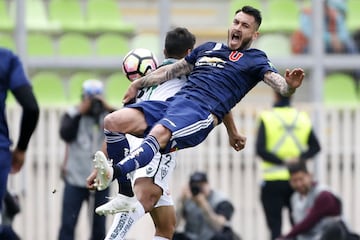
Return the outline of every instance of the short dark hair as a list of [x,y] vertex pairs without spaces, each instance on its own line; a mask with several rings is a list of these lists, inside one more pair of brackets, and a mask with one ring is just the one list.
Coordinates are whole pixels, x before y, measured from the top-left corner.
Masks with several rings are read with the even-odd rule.
[[257,24],[258,24],[258,28],[260,27],[262,20],[262,18],[260,10],[257,9],[253,7],[249,6],[243,6],[242,8],[237,10],[235,13],[235,15],[240,12],[243,12],[254,17]]
[[292,164],[289,165],[288,168],[290,175],[292,175],[299,172],[308,173],[309,173],[306,166],[306,163],[302,161],[300,161],[300,162]]
[[207,175],[205,172],[201,172],[197,171],[198,172],[194,172],[190,177],[190,184],[195,183],[197,183],[208,182]]
[[195,35],[188,31],[188,29],[180,27],[178,27],[174,29],[169,31],[166,36],[165,41],[165,48],[167,56],[171,58],[180,59],[186,56],[187,52],[189,49],[193,49],[196,42],[196,40]]

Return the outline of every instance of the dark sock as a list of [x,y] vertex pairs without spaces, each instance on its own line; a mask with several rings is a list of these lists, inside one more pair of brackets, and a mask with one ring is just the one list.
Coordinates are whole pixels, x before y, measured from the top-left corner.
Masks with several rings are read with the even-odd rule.
[[[129,143],[124,133],[116,132],[112,132],[106,129],[104,129],[105,139],[106,145],[106,149],[108,156],[113,162],[113,167],[129,154],[130,148]],[[114,169],[114,173],[113,180],[115,180],[115,171]]]
[[127,174],[137,169],[145,166],[152,160],[154,156],[159,150],[160,146],[155,137],[151,136],[147,136],[139,147],[132,151],[129,156],[119,163],[114,166],[114,176],[116,176],[120,184],[123,185],[123,183],[128,186],[130,181],[127,178]]
[[[108,130],[104,129],[105,139],[105,140],[107,144],[107,151],[109,159],[113,159],[113,166],[114,166],[127,156],[129,153],[129,148],[130,150],[129,144],[124,133],[116,132],[112,132]],[[134,196],[130,180],[125,181],[121,183],[117,180],[119,184],[119,193],[122,194],[129,196]],[[116,176],[121,175],[120,174],[118,169],[114,167],[113,181],[114,179],[115,181],[116,177]]]
[[112,132],[106,129],[104,129],[105,139],[107,146],[107,151],[108,157],[113,161],[113,165],[118,163],[129,154],[130,149],[128,141],[124,133],[116,132]]

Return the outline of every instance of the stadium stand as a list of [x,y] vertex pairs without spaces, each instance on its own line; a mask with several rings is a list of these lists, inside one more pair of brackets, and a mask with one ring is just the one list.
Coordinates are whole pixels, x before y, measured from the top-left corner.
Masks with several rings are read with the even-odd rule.
[[31,78],[32,83],[35,95],[41,107],[42,106],[63,105],[67,103],[65,92],[64,85],[62,80],[56,73],[48,71],[43,71],[45,72],[40,72]]
[[236,11],[243,6],[248,5],[248,6],[252,6],[256,8],[261,10],[263,14],[264,6],[262,0],[232,0],[230,3],[230,15],[229,13],[230,23],[233,19],[233,16]]
[[269,58],[274,57],[283,57],[290,56],[291,54],[291,47],[289,39],[289,37],[284,35],[285,34],[277,33],[267,33],[269,34],[262,35],[257,39],[254,45],[254,47],[255,47],[262,50],[266,53]]
[[54,47],[53,46],[53,42],[51,38],[52,37],[47,34],[35,33],[29,33],[27,36],[27,45],[28,55],[31,56],[51,56],[55,55]]
[[131,43],[131,49],[138,48],[144,48],[148,49],[154,53],[157,57],[162,55],[162,49],[160,49],[161,44],[159,38],[160,37],[156,34],[150,33],[145,33],[141,34],[137,34],[132,40]]
[[68,32],[73,32],[71,31],[80,32],[86,32],[86,27],[85,18],[79,1],[57,0],[50,0],[48,9],[49,13],[49,20],[54,24],[59,25],[63,32]]
[[59,55],[64,56],[88,56],[92,54],[93,50],[91,46],[89,38],[84,35],[80,33],[66,33],[59,38],[58,47]]
[[272,32],[280,32],[291,33],[299,28],[299,17],[298,19],[299,11],[299,6],[297,5],[297,1],[293,0],[272,0],[267,2],[267,9],[263,17],[267,20],[262,23],[261,30],[263,33]]
[[6,1],[2,0],[0,2],[0,31],[3,32],[10,32],[14,27],[14,22],[9,13],[10,12]]
[[131,24],[123,21],[119,5],[117,4],[120,2],[113,0],[88,0],[87,5],[87,16],[86,14],[87,24],[89,30],[97,33],[102,32],[111,32],[128,35],[130,36],[134,34],[134,26]]
[[329,106],[358,106],[359,102],[356,91],[356,87],[354,79],[349,75],[344,73],[337,72],[329,74],[325,79],[324,82],[324,103]]
[[76,104],[80,101],[82,86],[83,82],[89,79],[96,79],[97,77],[97,75],[95,73],[91,72],[76,72],[69,78],[67,88],[68,98],[68,103],[71,104]]
[[[52,32],[56,32],[60,31],[60,29],[58,25],[52,24],[48,21],[47,13],[45,8],[44,1],[40,0],[26,0],[25,5],[26,6],[25,13],[26,16],[25,21],[26,26],[28,31],[31,32],[44,32],[48,33]],[[10,1],[10,12],[13,18],[15,19],[15,17],[16,1]]]
[[16,50],[16,47],[14,39],[12,38],[10,34],[2,33],[0,31],[0,46],[3,47],[10,49],[14,51]]
[[130,49],[129,42],[128,38],[125,37],[117,34],[110,33],[108,34],[101,34],[96,40],[96,55],[101,56],[124,56]]
[[106,98],[109,102],[111,104],[116,107],[118,107],[122,106],[122,100],[125,92],[130,84],[130,82],[123,73],[119,71],[119,72],[113,74],[108,77],[106,81],[105,92]]
[[350,31],[353,32],[357,30],[360,30],[359,11],[360,9],[360,1],[358,0],[348,0],[348,11],[346,17],[347,25]]

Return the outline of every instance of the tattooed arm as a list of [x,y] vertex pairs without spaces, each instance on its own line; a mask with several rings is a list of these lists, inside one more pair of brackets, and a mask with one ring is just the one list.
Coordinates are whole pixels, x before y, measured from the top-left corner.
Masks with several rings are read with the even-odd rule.
[[291,71],[288,68],[286,71],[284,77],[277,73],[269,71],[270,72],[265,73],[264,78],[264,82],[266,83],[279,93],[284,96],[288,96],[292,95],[299,86],[300,86],[305,75],[303,70],[300,68],[296,68]]
[[149,74],[134,81],[131,84],[124,96],[123,103],[127,103],[131,100],[136,97],[137,91],[142,88],[160,84],[171,79],[190,73],[193,69],[193,65],[189,63],[183,58],[175,63],[161,67],[157,69]]

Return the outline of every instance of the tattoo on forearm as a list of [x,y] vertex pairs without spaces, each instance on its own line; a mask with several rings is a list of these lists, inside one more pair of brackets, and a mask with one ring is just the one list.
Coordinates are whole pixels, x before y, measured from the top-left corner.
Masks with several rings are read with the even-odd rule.
[[176,77],[190,73],[193,68],[193,66],[185,61],[186,60],[179,60],[179,61],[173,64],[164,66],[149,74],[141,78],[141,88],[147,87],[160,84]]
[[284,96],[288,96],[292,94],[295,90],[295,89],[290,88],[285,79],[280,74],[272,72],[268,73],[266,73],[265,76],[264,81],[270,86]]

